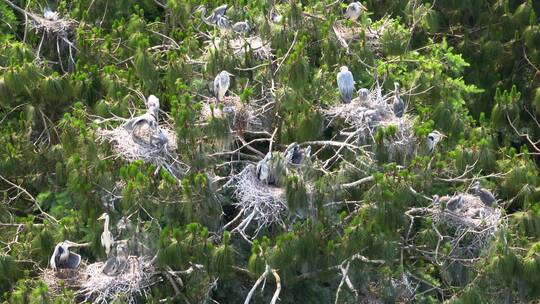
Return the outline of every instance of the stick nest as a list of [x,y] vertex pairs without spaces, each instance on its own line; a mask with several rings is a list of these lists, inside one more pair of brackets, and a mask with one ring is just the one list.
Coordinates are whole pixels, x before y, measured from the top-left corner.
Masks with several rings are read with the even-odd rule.
[[85,301],[91,301],[94,303],[108,303],[119,297],[123,297],[127,304],[137,303],[137,298],[142,297],[146,298],[149,291],[149,287],[155,282],[153,277],[154,269],[148,257],[137,257],[131,256],[126,261],[127,265],[124,271],[116,276],[108,276],[102,272],[104,262],[97,262],[89,265],[82,271],[87,278],[82,283],[77,295]]
[[235,56],[239,57],[243,56],[247,52],[252,54],[253,58],[264,61],[270,59],[274,57],[272,50],[270,46],[270,42],[264,40],[259,36],[254,36],[248,37],[236,37],[231,39],[225,38],[228,43],[223,46],[221,42],[223,38],[216,38],[212,41],[207,41],[208,46],[206,48],[206,56],[221,48],[229,48]]
[[79,289],[87,277],[85,274],[78,269],[59,269],[55,271],[49,268],[43,270],[40,276],[43,282],[48,285],[50,292],[54,294],[60,293],[63,287],[75,290]]
[[[133,162],[141,159],[143,162],[155,164],[158,168],[164,168],[173,176],[180,178],[186,170],[185,165],[180,162],[175,151],[177,144],[176,136],[173,130],[166,126],[160,126],[155,129],[141,127],[137,137],[133,136],[123,125],[121,125],[111,130],[103,129],[98,129],[97,133],[101,141],[110,143],[119,157],[129,162]],[[168,143],[162,146],[157,146],[150,143],[150,139],[152,135],[156,135],[160,132],[167,138]]]
[[457,194],[462,196],[462,204],[455,206],[447,206],[446,203],[454,197],[447,196],[439,198],[439,202],[434,204],[431,212],[435,223],[444,224],[455,229],[453,234],[450,238],[454,249],[450,255],[455,256],[473,258],[478,256],[479,252],[489,244],[492,238],[504,225],[502,213],[500,208],[487,206],[483,204],[479,197],[469,194]]
[[349,51],[349,45],[363,38],[367,47],[374,51],[375,55],[379,57],[383,56],[382,48],[380,40],[386,29],[389,23],[389,19],[386,19],[376,27],[370,26],[355,25],[352,27],[346,25],[343,21],[339,21],[334,24],[332,28],[339,45]]
[[[369,93],[367,100],[362,101],[358,98],[353,99],[349,104],[338,104],[322,111],[323,113],[331,123],[337,119],[342,119],[346,125],[342,133],[346,133],[348,127],[351,127],[355,133],[359,145],[371,145],[376,143],[382,146],[387,154],[389,159],[394,160],[401,158],[408,159],[414,155],[417,145],[417,140],[414,134],[413,127],[413,122],[411,118],[405,114],[401,117],[395,116],[390,102],[391,102],[394,95],[382,96],[380,87]],[[378,129],[382,127],[386,128],[391,126],[395,126],[395,133],[383,137],[382,140],[376,140],[375,135]]]
[[259,131],[262,127],[262,123],[252,107],[241,102],[239,96],[226,96],[221,103],[224,107],[216,106],[216,98],[209,98],[206,103],[204,103],[201,115],[203,120],[208,121],[213,117],[220,118],[227,118],[230,123],[230,128],[240,134],[246,131]]
[[285,197],[285,189],[266,184],[260,181],[256,175],[256,169],[254,165],[250,164],[234,177],[231,186],[234,190],[234,195],[238,201],[234,204],[240,209],[241,223],[234,229],[244,236],[247,234],[246,230],[254,220],[257,224],[257,228],[255,229],[253,238],[255,238],[260,230],[275,223],[284,226],[283,218],[288,214],[288,209]]

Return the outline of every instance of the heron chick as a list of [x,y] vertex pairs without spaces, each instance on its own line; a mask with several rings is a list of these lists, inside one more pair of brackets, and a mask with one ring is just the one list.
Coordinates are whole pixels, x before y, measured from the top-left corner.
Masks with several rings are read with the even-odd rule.
[[395,86],[393,102],[393,111],[396,117],[402,117],[404,113],[405,109],[405,105],[400,95],[400,87],[399,83],[395,82],[394,85]]
[[482,188],[479,181],[476,181],[473,185],[472,189],[475,193],[480,199],[484,205],[491,207],[495,204],[497,200],[496,199],[492,192],[486,189]]

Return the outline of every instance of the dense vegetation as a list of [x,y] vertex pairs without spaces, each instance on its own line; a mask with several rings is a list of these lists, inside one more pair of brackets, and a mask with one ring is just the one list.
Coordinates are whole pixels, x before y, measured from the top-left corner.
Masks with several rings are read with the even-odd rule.
[[[44,32],[6,0],[0,0],[0,299],[10,303],[71,303],[76,291],[66,287],[54,291],[41,279],[56,244],[67,239],[84,245],[76,249],[87,265],[107,258],[99,239],[104,227],[97,219],[107,211],[115,237],[145,244],[130,254],[152,256],[154,280],[145,299],[141,294],[139,302],[242,303],[256,284],[252,303],[267,303],[278,293],[280,303],[340,303],[413,301],[417,302],[506,303],[538,301],[540,293],[540,181],[538,172],[540,149],[540,1],[490,0],[467,1],[379,0],[362,1],[369,10],[357,21],[343,21],[343,12],[348,3],[330,0],[316,1],[228,0],[230,20],[247,21],[255,34],[270,46],[273,57],[256,56],[253,49],[234,55],[228,41],[236,39],[234,33],[220,31],[203,22],[197,9],[202,3],[210,10],[224,3],[212,0],[143,0],[11,1],[26,11],[41,15],[46,5],[70,22],[68,33]],[[341,103],[335,77],[342,65],[348,66],[359,87],[381,88],[383,94],[392,93],[394,81],[400,83],[417,148],[410,157],[387,155],[384,144],[396,134],[396,126],[379,127],[370,146],[342,150],[337,143],[345,121],[329,122],[324,113]],[[256,164],[270,150],[282,152],[292,142],[312,144],[312,157],[306,169],[283,171],[279,186],[285,191],[287,216],[255,233],[252,225],[240,234],[233,221],[239,212],[236,192],[228,186],[247,164]],[[118,127],[117,118],[141,114],[145,106],[139,95],[159,97],[164,119],[176,135],[175,153],[186,168],[180,175],[143,161],[129,162],[115,155],[114,147],[100,139],[99,129]],[[501,221],[485,244],[466,256],[454,254],[459,243],[471,235],[439,222],[428,214],[414,215],[417,210],[433,210],[432,196],[469,192],[475,180],[496,194]],[[263,129],[256,132],[242,129],[231,134],[227,118],[203,114],[213,92],[213,78],[224,69],[234,74],[228,95],[236,95],[244,106],[262,105]],[[335,36],[334,24],[360,29],[359,39],[348,41],[348,51]],[[446,135],[432,154],[425,149],[426,136],[435,129]],[[379,37],[368,37],[367,28],[381,29]],[[282,15],[281,20],[271,21],[272,12]]]

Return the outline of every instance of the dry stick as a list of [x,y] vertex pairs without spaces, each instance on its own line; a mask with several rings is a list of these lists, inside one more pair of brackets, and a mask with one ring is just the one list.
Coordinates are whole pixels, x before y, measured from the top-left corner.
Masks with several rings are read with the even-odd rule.
[[271,271],[275,278],[276,282],[276,291],[275,291],[270,303],[270,304],[274,304],[277,303],[281,289],[281,281],[280,277],[275,269],[272,269]]
[[354,187],[374,180],[374,177],[372,176],[368,176],[354,182],[349,183],[341,185],[341,188],[346,189]]
[[287,52],[281,61],[278,65],[276,69],[273,74],[273,76],[275,76],[281,67],[282,65],[289,55],[297,40],[298,32],[299,31],[296,31],[294,36],[293,41]]
[[5,182],[18,189],[27,195],[30,199],[33,202],[40,212],[46,216],[56,224],[58,224],[58,220],[57,220],[52,216],[45,212],[38,203],[36,199],[25,189],[13,183],[1,175],[0,174],[0,179],[4,180]]
[[523,137],[525,137],[529,143],[533,148],[535,151],[540,152],[540,140],[539,140],[535,142],[531,139],[528,133],[523,133],[519,132],[510,119],[507,113],[506,115],[507,119],[509,123],[518,136]]
[[271,271],[271,269],[269,265],[267,264],[266,263],[265,270],[263,273],[257,280],[249,292],[244,302],[244,304],[249,304],[250,301],[256,289],[262,282]]

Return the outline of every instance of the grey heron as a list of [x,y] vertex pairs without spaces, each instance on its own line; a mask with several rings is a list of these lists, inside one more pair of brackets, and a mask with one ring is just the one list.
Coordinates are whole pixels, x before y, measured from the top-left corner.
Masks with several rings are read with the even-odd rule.
[[151,135],[150,142],[150,144],[156,147],[161,148],[165,148],[168,143],[168,138],[161,130],[157,130],[159,131]]
[[123,242],[119,242],[116,248],[116,256],[109,257],[104,264],[102,271],[105,274],[109,276],[115,276],[121,273],[125,270],[128,257],[128,252],[127,245]]
[[109,220],[110,222],[109,216],[107,213],[103,213],[98,219],[99,220],[104,220],[104,229],[101,235],[101,243],[104,248],[107,255],[108,256],[110,252],[112,246],[114,242],[114,239],[112,234],[109,229]]
[[430,132],[427,137],[427,142],[429,153],[432,153],[434,150],[437,144],[445,135],[436,130]]
[[78,268],[81,260],[81,256],[77,254],[70,251],[69,247],[76,244],[65,239],[65,241],[61,242],[56,245],[53,253],[50,259],[50,265],[53,270],[62,269],[74,269]]
[[353,2],[348,5],[346,10],[344,16],[347,19],[353,20],[357,20],[361,14],[362,12],[367,10],[367,8],[359,2]]
[[206,16],[206,14],[207,10],[205,6],[199,6],[196,11],[200,11],[201,13],[201,19],[207,24],[213,26],[218,25],[218,20],[222,17],[226,17],[225,15],[228,8],[228,4],[224,4],[214,9],[212,13],[208,16]]
[[229,88],[230,84],[230,76],[234,76],[234,75],[224,70],[217,75],[214,80],[214,92],[216,99],[217,102],[222,101],[225,96],[226,93]]
[[155,129],[158,127],[158,116],[160,104],[159,102],[159,98],[153,95],[150,95],[146,103],[147,107],[147,112],[144,114],[133,118],[128,121],[124,124],[124,128],[133,133],[134,129],[142,124],[146,124]]
[[342,66],[339,73],[337,75],[337,81],[340,94],[341,98],[344,103],[350,103],[352,99],[353,95],[355,82],[352,74],[346,66]]
[[361,88],[358,92],[360,102],[367,102],[369,98],[370,91],[369,90],[365,88]]
[[288,164],[299,165],[305,157],[309,158],[311,153],[311,148],[310,146],[305,149],[306,150],[302,149],[301,148],[296,142],[293,142],[287,147],[283,153],[284,157],[286,160]]
[[216,23],[217,27],[221,30],[229,30],[231,27],[230,21],[227,16],[218,16],[217,19]]
[[258,179],[263,182],[267,184],[272,184],[274,181],[274,177],[271,171],[271,165],[270,163],[272,159],[272,153],[268,152],[264,158],[260,161],[257,163],[256,170],[256,174]]
[[251,29],[247,21],[239,21],[241,22],[236,22],[232,27],[234,32],[238,34],[248,34]]
[[59,16],[58,12],[54,11],[52,11],[49,7],[45,7],[44,9],[44,13],[43,14],[44,18],[51,21],[55,21],[59,19]]
[[447,202],[446,206],[449,210],[453,211],[462,207],[463,205],[463,197],[462,195],[458,195],[453,197]]
[[480,199],[484,205],[491,207],[496,203],[496,199],[494,195],[488,190],[482,188],[479,181],[476,181],[473,185],[472,189],[473,189],[475,193]]
[[405,108],[405,104],[400,96],[400,87],[399,83],[395,82],[394,84],[395,88],[393,102],[393,111],[396,117],[402,117],[404,113]]

